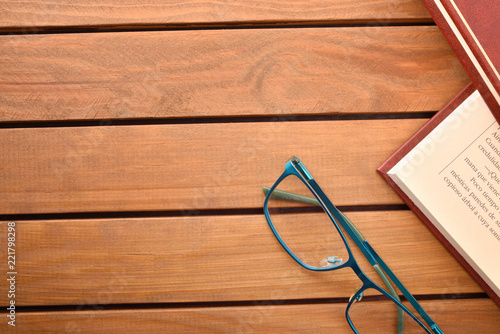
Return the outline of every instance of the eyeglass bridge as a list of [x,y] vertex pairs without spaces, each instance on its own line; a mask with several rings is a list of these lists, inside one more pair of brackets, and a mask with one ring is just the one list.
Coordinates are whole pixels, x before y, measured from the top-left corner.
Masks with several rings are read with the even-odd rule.
[[[362,293],[361,293],[356,297],[354,302],[358,302],[361,301],[364,295],[363,291]],[[357,293],[361,287],[357,287],[359,288],[356,288],[354,292],[352,294],[349,299],[349,303]]]

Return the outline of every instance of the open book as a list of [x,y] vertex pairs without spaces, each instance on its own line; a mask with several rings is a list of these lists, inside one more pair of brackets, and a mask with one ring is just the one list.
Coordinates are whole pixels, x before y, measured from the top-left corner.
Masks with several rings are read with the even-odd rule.
[[469,84],[458,96],[439,112],[403,146],[380,167],[379,171],[388,183],[392,186],[479,283],[496,303],[500,306],[500,127],[485,102],[473,84]]

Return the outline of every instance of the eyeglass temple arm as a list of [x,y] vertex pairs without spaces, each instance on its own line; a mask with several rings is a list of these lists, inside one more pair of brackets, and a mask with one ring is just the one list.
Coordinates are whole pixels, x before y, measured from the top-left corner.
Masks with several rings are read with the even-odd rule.
[[377,261],[382,269],[389,277],[412,305],[415,309],[422,317],[424,320],[431,328],[436,334],[444,334],[444,333],[431,318],[421,306],[418,302],[402,283],[396,276],[388,266],[376,252],[366,240],[365,244]]
[[[382,280],[389,292],[396,300],[400,301],[399,297],[386,275],[386,273],[425,321],[436,334],[443,334],[442,330],[437,325],[424,310],[410,292],[406,288],[387,265],[375,251],[355,226],[341,211],[337,209],[346,224],[353,232],[353,233],[358,239],[368,250],[375,259],[376,263],[372,264],[375,270]],[[321,206],[318,200],[314,198],[283,191],[275,189],[270,197],[277,200],[285,200],[298,202]],[[404,312],[400,309],[398,309],[398,333],[400,333],[400,325],[402,331]],[[263,190],[266,196],[270,189],[270,188],[264,186]],[[355,244],[362,250],[357,243]]]

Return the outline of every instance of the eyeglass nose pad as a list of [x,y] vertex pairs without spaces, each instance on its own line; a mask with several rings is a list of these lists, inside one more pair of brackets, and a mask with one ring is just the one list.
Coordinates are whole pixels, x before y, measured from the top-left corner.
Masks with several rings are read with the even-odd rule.
[[342,258],[334,256],[331,256],[326,259],[328,263],[336,265],[341,265],[343,261]]
[[[351,296],[350,295],[349,302],[350,302],[360,289],[362,287],[357,287]],[[359,294],[356,298],[354,302],[358,302],[362,300],[364,294],[363,292]]]
[[320,264],[322,267],[337,266],[341,265],[343,262],[342,258],[334,256],[330,256],[325,259],[320,260]]

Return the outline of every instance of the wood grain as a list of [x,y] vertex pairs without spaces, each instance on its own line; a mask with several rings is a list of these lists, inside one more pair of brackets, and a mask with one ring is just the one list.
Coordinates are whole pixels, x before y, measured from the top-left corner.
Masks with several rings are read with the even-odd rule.
[[399,197],[376,172],[377,167],[425,123],[425,119],[402,120],[279,122],[234,123],[230,124],[174,124],[160,125],[5,129],[0,132],[0,188],[3,198],[0,204],[0,214],[52,213],[106,211],[159,211],[172,210],[186,212],[191,210],[218,209],[261,208],[263,201],[262,186],[271,186],[283,171],[285,162],[293,155],[301,157],[336,205],[362,205],[403,203]]
[[[335,204],[345,206],[399,204],[403,202],[376,172],[376,168],[425,123],[426,119],[307,121],[293,116],[382,114],[438,111],[470,81],[420,0],[202,1],[116,0],[34,1],[9,0],[0,2],[0,122],[34,122],[23,128],[0,129],[0,215],[29,214],[16,221],[16,333],[71,333],[351,333],[344,316],[345,302],[360,282],[349,270],[325,273],[306,271],[289,257],[271,233],[263,214],[250,214],[263,206],[262,186],[270,186],[283,171],[284,163],[293,154],[300,156]],[[481,296],[482,290],[410,210],[358,211],[347,213],[371,244],[411,291],[446,333],[496,333],[500,327],[500,310],[487,298],[463,299]],[[370,299],[370,293],[359,305],[366,319],[375,319],[375,311],[387,313],[387,304]],[[1,261],[0,291],[8,292],[7,261]],[[355,256],[369,276],[379,281],[356,249]],[[6,320],[7,293],[0,293],[1,316]],[[372,320],[366,333],[388,333]],[[70,213],[44,220],[40,213]],[[157,119],[168,124],[146,125],[143,119]],[[303,236],[311,243],[318,239],[313,230]],[[7,222],[0,222],[0,235],[7,236]],[[7,249],[0,246],[0,258],[7,259]],[[3,322],[0,332],[12,330]],[[127,120],[127,126],[114,120]]]
[[38,35],[0,35],[0,121],[22,121],[159,118],[228,116],[344,114],[438,111],[470,81],[467,75],[436,27],[418,26],[414,27],[384,27],[220,30]]
[[0,25],[4,30],[8,28],[23,27],[27,32],[42,30],[48,27],[73,26],[107,26],[112,25],[127,26],[152,25],[235,24],[239,23],[312,22],[363,23],[430,22],[430,17],[420,0],[400,0],[388,2],[381,0],[365,0],[357,1],[351,0],[329,1],[322,0],[302,1],[280,1],[276,0],[210,1],[177,0],[163,1],[156,0],[138,1],[118,1],[114,0],[98,1],[61,1],[53,2],[44,0],[29,3],[19,0],[0,2]]
[[[255,306],[176,309],[154,309],[110,310],[21,313],[18,317],[18,329],[25,333],[41,333],[70,332],[98,334],[106,334],[111,332],[130,333],[144,332],[149,333],[237,333],[352,333],[344,316],[345,304],[281,305],[255,303]],[[500,313],[496,305],[487,299],[470,299],[468,300],[444,300],[422,301],[423,306],[445,333],[457,334],[475,332],[484,334],[497,333],[500,323]],[[368,316],[373,311],[390,311],[386,305],[381,303],[366,303],[360,302],[361,306]],[[378,322],[372,322],[370,333],[388,333],[383,329],[377,329]]]
[[[348,298],[361,282],[349,269],[326,273],[316,273],[303,269],[283,250],[271,232],[263,215],[193,216],[162,218],[106,219],[34,221],[16,222],[17,286],[16,305],[90,305],[113,304],[234,301],[330,298]],[[482,291],[472,279],[411,211],[381,211],[377,212],[349,212],[348,215],[381,256],[413,294],[445,296]],[[355,248],[355,256],[370,276],[378,281],[359,251]],[[0,296],[0,304],[7,304],[7,293]],[[315,243],[314,230],[303,237],[311,237],[310,243]],[[0,226],[5,236],[7,223],[3,222]],[[1,248],[0,253],[6,259],[6,248]],[[1,284],[7,292],[6,279]]]

